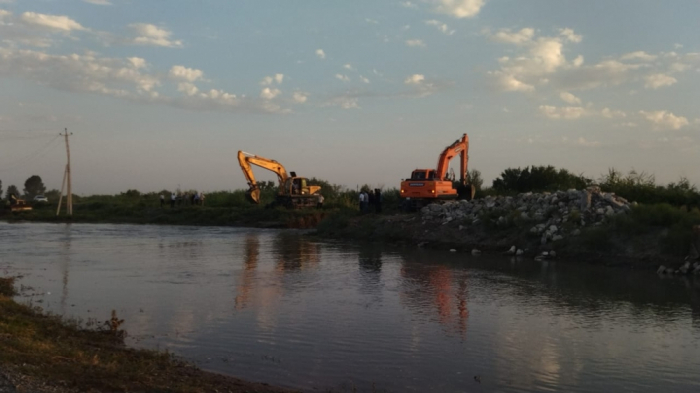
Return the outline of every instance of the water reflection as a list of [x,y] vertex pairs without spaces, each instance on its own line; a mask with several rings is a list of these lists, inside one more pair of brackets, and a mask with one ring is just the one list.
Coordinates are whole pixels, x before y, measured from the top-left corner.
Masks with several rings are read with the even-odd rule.
[[298,270],[309,269],[313,269],[318,265],[319,261],[320,248],[318,244],[312,242],[297,234],[278,233],[273,244],[273,253],[277,256],[278,260],[277,269],[281,271],[285,271],[289,272]]
[[240,310],[246,307],[253,286],[255,282],[255,278],[259,255],[260,242],[257,234],[247,234],[245,237],[245,244],[244,248],[245,252],[245,258],[243,266],[243,271],[240,275],[240,278],[237,287],[237,293],[234,304],[236,310]]
[[404,262],[401,267],[402,285],[402,298],[407,307],[416,311],[417,315],[424,315],[426,311],[432,310],[437,316],[437,321],[449,331],[456,331],[462,338],[466,338],[467,324],[469,313],[467,302],[468,298],[468,278],[465,271],[455,271],[447,266],[433,263],[417,262],[415,255],[403,255]]

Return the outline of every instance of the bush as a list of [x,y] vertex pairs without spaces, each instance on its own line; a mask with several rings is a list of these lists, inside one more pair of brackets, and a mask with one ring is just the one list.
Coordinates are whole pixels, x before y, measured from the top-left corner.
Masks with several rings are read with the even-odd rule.
[[497,192],[502,193],[512,193],[535,192],[564,190],[573,188],[581,189],[586,187],[593,182],[581,175],[575,175],[564,169],[557,170],[554,166],[533,166],[522,169],[518,168],[510,168],[503,171],[500,176],[494,180],[492,188]]

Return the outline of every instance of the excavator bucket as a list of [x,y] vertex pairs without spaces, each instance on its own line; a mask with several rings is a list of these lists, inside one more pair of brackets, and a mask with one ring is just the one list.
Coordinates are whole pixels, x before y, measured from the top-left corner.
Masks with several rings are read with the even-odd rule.
[[260,202],[260,189],[258,188],[251,188],[246,191],[245,195],[247,200],[252,203],[259,204]]

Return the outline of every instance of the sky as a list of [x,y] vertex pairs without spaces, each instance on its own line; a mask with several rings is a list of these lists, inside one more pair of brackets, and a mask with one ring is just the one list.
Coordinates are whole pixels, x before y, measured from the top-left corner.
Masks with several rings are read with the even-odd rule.
[[[164,189],[231,190],[247,187],[236,157],[238,150],[277,160],[300,176],[321,178],[353,189],[362,184],[393,189],[414,169],[436,167],[440,151],[467,132],[470,139],[469,168],[481,170],[487,185],[506,168],[548,164],[596,179],[611,169],[652,173],[660,184],[677,181],[683,176],[700,186],[700,7],[698,0],[663,2],[619,0],[613,2],[574,0],[434,0],[272,1],[0,0],[0,182],[21,188],[30,175],[40,175],[49,189],[61,187],[66,157],[65,143],[58,133],[69,130],[73,191],[80,195],[120,193],[129,189],[156,191]],[[254,171],[259,180],[275,180],[274,174],[258,168]]]

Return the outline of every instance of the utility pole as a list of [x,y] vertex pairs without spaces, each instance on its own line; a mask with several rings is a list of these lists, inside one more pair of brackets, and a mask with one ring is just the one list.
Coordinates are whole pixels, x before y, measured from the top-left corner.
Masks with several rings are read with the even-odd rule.
[[66,127],[63,134],[58,134],[65,137],[66,148],[67,154],[67,163],[65,169],[61,192],[57,212],[57,217],[60,211],[63,194],[64,187],[67,183],[66,207],[66,211],[67,215],[72,216],[72,191],[71,182],[70,159],[69,136],[73,133],[68,133]]

